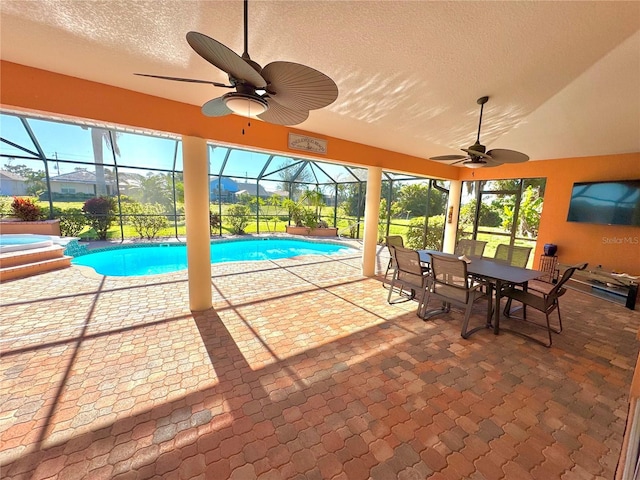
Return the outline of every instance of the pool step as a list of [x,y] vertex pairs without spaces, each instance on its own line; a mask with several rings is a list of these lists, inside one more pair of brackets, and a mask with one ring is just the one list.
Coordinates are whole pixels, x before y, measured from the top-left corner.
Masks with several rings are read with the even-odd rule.
[[53,270],[70,267],[72,258],[64,255],[64,247],[57,245],[52,246],[0,254],[0,282],[13,279],[21,278]]

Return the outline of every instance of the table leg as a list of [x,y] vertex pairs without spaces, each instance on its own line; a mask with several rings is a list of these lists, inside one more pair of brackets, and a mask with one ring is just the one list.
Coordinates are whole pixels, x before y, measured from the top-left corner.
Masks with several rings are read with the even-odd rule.
[[493,282],[487,282],[487,296],[488,300],[486,324],[486,328],[492,328],[492,318],[494,314],[493,309]]
[[495,289],[496,289],[495,296],[495,300],[496,304],[494,314],[495,318],[494,319],[494,334],[497,335],[499,334],[500,309],[501,290],[502,286],[500,280],[496,280],[496,284]]

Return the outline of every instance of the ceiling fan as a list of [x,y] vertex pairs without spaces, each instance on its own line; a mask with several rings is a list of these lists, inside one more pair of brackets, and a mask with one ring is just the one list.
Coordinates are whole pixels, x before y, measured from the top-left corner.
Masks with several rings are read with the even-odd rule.
[[216,67],[228,74],[230,85],[211,81],[136,73],[136,75],[175,81],[209,84],[218,87],[234,89],[236,90],[206,102],[202,107],[203,114],[212,117],[219,117],[233,113],[249,117],[256,117],[266,122],[281,125],[295,125],[303,122],[308,118],[310,110],[323,108],[335,101],[338,95],[338,89],[334,81],[324,74],[310,67],[301,64],[283,61],[277,61],[270,63],[263,68],[251,59],[248,53],[248,0],[244,0],[244,51],[241,57],[221,43],[201,33],[191,31],[186,34],[187,42],[200,56]]
[[484,104],[490,99],[487,95],[478,99],[477,103],[481,106],[477,137],[476,142],[467,148],[460,149],[465,151],[468,155],[446,155],[431,157],[430,160],[443,161],[458,160],[450,165],[461,163],[468,168],[492,167],[507,163],[520,163],[528,161],[529,157],[526,154],[512,150],[504,149],[492,149],[487,152],[485,146],[480,143],[480,134],[482,122],[482,117]]

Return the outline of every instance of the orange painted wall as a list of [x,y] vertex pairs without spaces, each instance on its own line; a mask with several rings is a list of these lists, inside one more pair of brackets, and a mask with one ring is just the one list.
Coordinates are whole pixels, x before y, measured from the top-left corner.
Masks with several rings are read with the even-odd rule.
[[591,268],[601,264],[604,269],[636,275],[640,275],[640,228],[636,227],[612,226],[570,222],[566,221],[573,182],[630,179],[640,179],[640,153],[631,154],[535,161],[517,165],[505,165],[495,168],[472,170],[465,169],[461,174],[461,180],[473,180],[507,178],[526,178],[543,177],[547,179],[543,210],[541,218],[539,234],[534,258],[538,258],[545,243],[554,243],[558,245],[558,256],[561,263],[570,264],[588,261]]
[[363,166],[377,166],[389,170],[454,180],[547,177],[547,185],[538,241],[538,247],[534,255],[539,256],[543,243],[558,243],[560,262],[573,263],[582,261],[631,274],[640,274],[640,245],[634,243],[634,239],[640,239],[640,228],[589,225],[565,222],[571,189],[574,182],[581,181],[640,178],[640,152],[635,154],[540,161],[475,170],[453,167],[406,155],[356,143],[256,121],[241,135],[247,120],[240,117],[207,118],[202,115],[198,107],[12,63],[0,60],[0,106],[6,108],[51,113],[62,116],[78,117],[116,124],[200,137],[223,143],[305,156],[287,148],[287,136],[290,131],[328,139],[328,156],[314,155],[319,158]]
[[[48,112],[117,124],[204,138],[227,144],[287,153],[298,156],[313,157],[361,166],[377,166],[398,171],[412,172],[437,178],[456,179],[460,169],[448,165],[340,139],[306,132],[302,130],[255,121],[247,129],[247,119],[233,115],[216,118],[204,117],[199,107],[59,74],[0,60],[2,79],[0,83],[0,103],[3,107]],[[288,149],[287,145],[289,132],[304,134],[328,140],[327,156],[314,155]]]

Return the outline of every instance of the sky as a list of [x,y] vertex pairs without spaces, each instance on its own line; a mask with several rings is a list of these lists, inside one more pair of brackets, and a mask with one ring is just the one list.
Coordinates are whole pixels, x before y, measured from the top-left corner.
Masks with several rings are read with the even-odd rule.
[[[68,173],[79,167],[88,169],[92,167],[69,162],[85,162],[93,164],[94,156],[91,138],[91,127],[36,118],[27,118],[26,121],[47,158],[53,161],[49,166],[51,175]],[[118,131],[115,136],[120,153],[116,160],[119,166],[172,170],[175,157],[177,170],[182,171],[182,159],[181,142],[175,139]],[[227,147],[210,145],[210,173],[217,176],[224,162],[225,168],[223,174],[239,180],[254,179],[259,176],[271,155],[264,153],[233,149],[226,164]],[[0,113],[0,136],[33,152],[38,152],[20,118],[10,114]],[[4,142],[0,142],[0,170],[8,164],[17,165],[24,164],[35,170],[42,170],[44,167],[37,157],[12,146]],[[343,166],[326,163],[321,163],[322,170],[314,169],[316,179],[321,183],[331,183],[332,179],[344,181],[355,181],[354,177]],[[292,159],[285,157],[275,156],[265,172],[266,178],[273,180],[273,185],[264,185],[269,190],[277,190],[275,183],[283,178],[277,173],[268,174],[280,168]],[[103,161],[106,166],[114,164],[113,155],[107,143],[103,142]],[[10,156],[25,156],[35,158],[31,161],[20,158],[11,159]],[[140,171],[143,175],[148,172]]]

